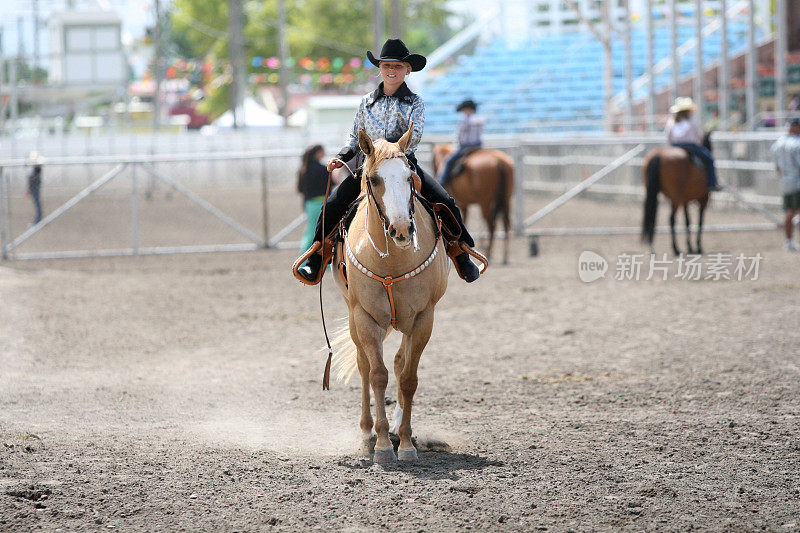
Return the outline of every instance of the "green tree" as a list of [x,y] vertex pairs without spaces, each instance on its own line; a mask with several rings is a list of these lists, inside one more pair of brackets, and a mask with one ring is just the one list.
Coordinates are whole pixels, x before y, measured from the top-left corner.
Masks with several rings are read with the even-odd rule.
[[[373,48],[373,0],[353,0],[349,2],[338,0],[286,0],[287,20],[287,40],[291,57],[365,57],[366,50]],[[225,60],[228,54],[228,2],[224,0],[174,0],[171,16],[171,32],[172,50],[196,59]],[[428,54],[444,42],[463,26],[463,21],[458,21],[456,29],[450,26],[449,21],[456,20],[446,6],[448,0],[401,0],[404,17],[402,24],[407,45],[417,53]],[[267,57],[280,55],[277,34],[277,0],[250,0],[245,3],[245,33],[246,62],[252,71],[249,59],[255,57]],[[228,109],[227,100],[217,93],[227,92],[228,83],[224,69],[220,69],[209,99],[205,104],[205,111],[215,117]],[[390,0],[384,0],[384,12],[387,17],[385,35],[389,35],[391,8]]]

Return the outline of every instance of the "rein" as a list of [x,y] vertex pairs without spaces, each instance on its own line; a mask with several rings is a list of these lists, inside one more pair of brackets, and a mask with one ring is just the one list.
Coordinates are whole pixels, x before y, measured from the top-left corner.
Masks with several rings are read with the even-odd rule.
[[[321,317],[324,332],[329,353],[324,371],[322,386],[324,390],[330,390],[330,371],[332,359],[332,349],[327,331],[324,315],[322,292],[322,284],[320,281],[319,286],[319,298]],[[322,246],[324,251],[325,225],[325,212],[332,179],[332,171],[329,172],[326,187],[325,198],[323,203],[321,216],[322,216],[321,226],[323,238],[323,242]]]
[[[323,390],[330,390],[330,372],[332,360],[332,349],[327,331],[324,315],[324,311],[322,293],[322,284],[320,281],[319,286],[319,298],[321,318],[327,346],[329,352],[324,371],[322,384]],[[328,176],[325,195],[321,213],[322,219],[321,227],[323,239],[325,235],[325,211],[330,190],[330,186],[332,179],[332,171],[328,171]],[[342,163],[354,178],[355,174],[346,162],[342,161]]]

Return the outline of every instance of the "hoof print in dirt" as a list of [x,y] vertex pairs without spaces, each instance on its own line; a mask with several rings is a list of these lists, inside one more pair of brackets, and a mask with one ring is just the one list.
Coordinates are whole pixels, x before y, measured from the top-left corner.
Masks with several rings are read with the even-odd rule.
[[451,486],[450,489],[453,492],[459,492],[467,494],[472,495],[476,494],[483,490],[484,487],[478,486]]
[[23,499],[35,502],[40,502],[47,499],[51,493],[51,489],[33,486],[29,486],[29,487],[5,490],[5,494],[12,497]]
[[22,441],[22,448],[24,452],[29,453],[40,451],[43,447],[42,439],[37,435],[30,433],[19,437]]

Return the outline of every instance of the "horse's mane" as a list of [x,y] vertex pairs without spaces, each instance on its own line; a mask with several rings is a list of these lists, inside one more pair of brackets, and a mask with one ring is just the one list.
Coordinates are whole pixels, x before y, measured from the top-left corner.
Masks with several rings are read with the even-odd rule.
[[373,142],[374,151],[372,155],[365,157],[364,167],[363,168],[365,177],[374,175],[379,165],[384,161],[400,151],[396,143],[391,143],[383,139],[378,139]]

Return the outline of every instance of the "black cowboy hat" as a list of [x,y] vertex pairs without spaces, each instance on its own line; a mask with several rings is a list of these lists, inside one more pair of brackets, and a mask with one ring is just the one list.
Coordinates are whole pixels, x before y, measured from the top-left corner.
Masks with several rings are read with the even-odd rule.
[[410,64],[413,72],[422,70],[426,64],[426,58],[418,54],[411,54],[401,39],[388,39],[384,44],[381,50],[380,57],[376,58],[371,51],[367,51],[366,56],[374,66],[379,66],[381,61],[389,61],[406,62]]
[[462,101],[457,107],[456,110],[458,112],[468,108],[473,110],[474,111],[478,110],[477,109],[477,105],[473,100],[469,99]]

